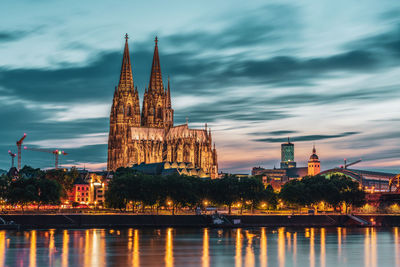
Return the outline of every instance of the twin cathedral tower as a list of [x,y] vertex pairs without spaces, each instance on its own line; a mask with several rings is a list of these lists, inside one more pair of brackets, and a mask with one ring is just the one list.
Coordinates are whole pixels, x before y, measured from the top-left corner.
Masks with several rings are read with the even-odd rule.
[[129,167],[135,164],[168,162],[185,163],[195,169],[200,169],[212,177],[217,175],[218,170],[216,150],[212,143],[211,131],[206,125],[204,129],[190,129],[187,124],[174,126],[174,111],[171,105],[171,94],[169,78],[166,89],[163,84],[158,48],[158,41],[156,36],[154,52],[149,84],[145,91],[143,99],[142,112],[140,110],[138,89],[134,85],[128,43],[128,36],[126,33],[124,51],[119,83],[115,89],[110,116],[110,125],[108,145],[108,154],[107,169],[113,171],[120,167]]

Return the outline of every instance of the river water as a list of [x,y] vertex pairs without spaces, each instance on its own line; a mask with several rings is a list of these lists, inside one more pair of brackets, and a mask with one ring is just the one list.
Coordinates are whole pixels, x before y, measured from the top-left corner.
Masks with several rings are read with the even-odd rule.
[[375,267],[400,266],[400,235],[399,228],[260,228],[238,229],[196,229],[178,228],[156,229],[98,229],[56,230],[0,231],[0,266],[28,266],[32,267],[57,266],[200,266],[206,267],[213,266],[268,266],[272,267],[295,266],[301,267],[334,266],[362,266]]

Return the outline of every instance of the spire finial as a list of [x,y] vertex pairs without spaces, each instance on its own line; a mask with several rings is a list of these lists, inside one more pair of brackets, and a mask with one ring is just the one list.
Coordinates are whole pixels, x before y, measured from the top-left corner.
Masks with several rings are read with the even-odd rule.
[[314,155],[316,153],[315,144],[314,142],[313,144],[313,150],[312,151]]
[[158,41],[158,37],[156,35],[155,40],[155,44],[157,47]]
[[187,116],[186,118],[186,125],[188,125],[188,120],[189,120]]
[[129,88],[133,89],[134,86],[133,81],[132,74],[132,70],[129,53],[128,40],[128,35],[126,32],[125,37],[125,41],[126,39],[124,50],[122,63],[121,70],[120,79],[118,87],[123,86],[125,89]]

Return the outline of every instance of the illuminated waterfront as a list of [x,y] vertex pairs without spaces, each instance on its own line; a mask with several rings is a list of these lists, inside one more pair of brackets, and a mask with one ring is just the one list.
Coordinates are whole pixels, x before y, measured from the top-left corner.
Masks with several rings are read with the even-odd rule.
[[32,230],[20,232],[6,231],[0,231],[0,266],[158,266],[201,266],[205,267],[214,266],[312,266],[366,266],[370,267],[385,266],[400,266],[400,233],[398,227],[381,229],[377,228],[306,228],[300,229],[278,228],[220,229],[111,229],[51,230]]

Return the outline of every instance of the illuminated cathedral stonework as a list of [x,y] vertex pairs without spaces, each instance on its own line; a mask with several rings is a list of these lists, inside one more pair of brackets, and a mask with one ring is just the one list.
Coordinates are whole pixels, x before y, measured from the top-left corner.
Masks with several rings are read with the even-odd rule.
[[140,110],[138,90],[134,85],[128,45],[128,38],[126,34],[126,38],[119,84],[115,89],[110,116],[110,122],[107,169],[113,171],[120,167],[128,167],[134,164],[168,162],[180,162],[189,163],[195,168],[199,168],[212,177],[216,177],[218,170],[216,149],[212,145],[211,131],[206,124],[204,129],[190,129],[187,124],[174,126],[174,111],[171,106],[171,98],[169,78],[166,89],[163,84],[159,59],[157,37],[155,41],[155,45],[149,85],[145,90],[141,114]]

